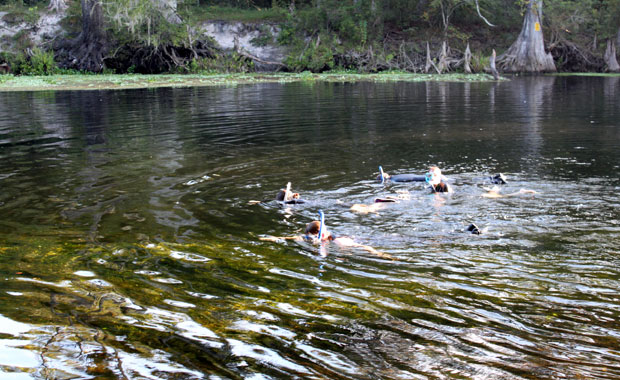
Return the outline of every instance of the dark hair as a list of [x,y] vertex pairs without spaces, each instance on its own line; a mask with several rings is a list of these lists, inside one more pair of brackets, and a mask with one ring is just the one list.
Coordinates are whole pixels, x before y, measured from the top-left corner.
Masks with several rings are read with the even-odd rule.
[[320,222],[318,221],[313,221],[309,223],[308,223],[306,227],[305,233],[307,234],[318,235],[320,228]]
[[[277,193],[276,198],[276,200],[279,201],[286,201],[285,196],[286,198],[286,189],[282,189]],[[291,199],[299,199],[301,194],[297,193],[290,192],[291,196]]]
[[277,193],[276,198],[277,201],[284,201],[285,199],[286,191],[284,188]]
[[[309,223],[308,223],[306,227],[305,234],[308,235],[318,235],[320,228],[320,222],[318,221],[313,221]],[[327,240],[331,240],[330,241],[335,239],[335,235],[330,232],[329,233],[327,239]],[[323,234],[327,231],[324,229]]]

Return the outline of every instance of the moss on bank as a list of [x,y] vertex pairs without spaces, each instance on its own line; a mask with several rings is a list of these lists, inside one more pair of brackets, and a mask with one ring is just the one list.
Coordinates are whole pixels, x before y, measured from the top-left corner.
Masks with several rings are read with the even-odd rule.
[[89,75],[18,76],[6,75],[0,77],[0,91],[83,90],[126,89],[168,87],[190,87],[220,85],[232,85],[258,83],[284,83],[306,81],[356,82],[364,81],[383,82],[405,81],[410,82],[433,81],[456,82],[475,82],[494,81],[490,75],[484,74],[416,74],[401,72],[385,72],[374,74],[362,74],[346,72],[329,72],[318,74],[303,72],[301,73],[268,73],[181,75],[174,74],[144,75],[133,74]]

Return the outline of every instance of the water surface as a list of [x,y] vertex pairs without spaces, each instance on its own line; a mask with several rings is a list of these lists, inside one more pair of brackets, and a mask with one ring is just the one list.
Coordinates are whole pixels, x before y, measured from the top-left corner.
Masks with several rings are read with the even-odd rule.
[[[182,379],[459,379],[611,379],[620,377],[620,154],[620,78],[530,77],[503,83],[306,83],[145,90],[0,93],[0,376],[13,378]],[[296,236],[323,209],[329,229],[385,253],[381,257],[360,249],[291,241],[261,242],[260,236]],[[430,195],[422,183],[375,183],[379,164],[389,173],[424,173],[429,165],[439,165],[456,191],[448,195]],[[486,177],[502,171],[508,179],[503,195],[530,188],[538,193],[493,199],[480,196],[491,186]],[[349,206],[391,195],[403,199],[373,214],[354,213]],[[307,203],[285,207],[270,200],[289,180]],[[465,232],[471,222],[485,229],[480,236]]]

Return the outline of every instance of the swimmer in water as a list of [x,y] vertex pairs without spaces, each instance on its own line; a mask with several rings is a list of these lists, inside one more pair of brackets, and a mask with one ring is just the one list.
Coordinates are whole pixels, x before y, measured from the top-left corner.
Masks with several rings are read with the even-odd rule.
[[507,183],[506,177],[501,173],[498,174],[492,177],[489,177],[490,182],[497,185],[501,184],[502,185]]
[[444,183],[445,178],[442,174],[440,169],[436,166],[431,166],[425,176],[425,180],[430,186],[433,193],[448,193],[452,192],[452,188],[445,182]]
[[[279,202],[283,202],[285,204],[302,204],[306,202],[301,199],[301,194],[297,193],[291,191],[291,182],[288,182],[286,188],[280,190],[276,195],[275,200]],[[257,204],[269,202],[269,200],[265,200],[263,201],[249,201],[248,203],[252,205]]]
[[389,202],[379,201],[375,200],[375,203],[369,204],[370,205],[364,204],[353,204],[350,208],[350,210],[356,213],[363,214],[375,213],[376,212],[385,208]]
[[502,194],[500,193],[500,189],[496,186],[492,187],[494,188],[485,188],[483,189],[487,192],[481,195],[482,197],[489,198],[502,198],[522,195],[527,194],[539,194],[536,191],[527,189],[521,189],[517,192],[506,194]]
[[477,225],[473,223],[469,225],[466,230],[472,234],[480,235],[487,229],[482,229],[477,226]]
[[424,182],[426,176],[422,175],[408,174],[403,174],[391,175],[384,172],[381,166],[379,168],[380,174],[376,178],[378,182],[384,183],[389,180],[393,182]]
[[299,193],[295,193],[291,191],[291,182],[288,182],[286,188],[279,191],[276,196],[276,200],[279,201],[289,204],[299,203],[303,203],[304,202],[300,200],[300,195]]
[[[348,237],[337,237],[326,228],[324,224],[322,229],[321,226],[321,221],[316,220],[306,224],[305,234],[300,236],[284,237],[277,237],[271,236],[258,238],[262,241],[270,241],[274,242],[280,240],[284,240],[307,241],[313,244],[318,244],[331,242],[340,247],[347,248],[361,248],[372,254],[385,258],[393,259],[391,255],[378,251],[370,246],[357,243],[352,239]],[[319,240],[319,234],[320,233],[321,237]]]
[[410,195],[408,191],[398,191],[398,196],[387,196],[384,198],[376,198],[372,204],[355,204],[350,207],[351,211],[361,214],[367,214],[377,212],[387,207],[387,203],[397,203],[403,200],[410,200]]
[[281,189],[277,194],[275,200],[287,203],[303,203],[305,202],[299,198],[301,197],[299,193],[288,192],[287,193],[285,189]]

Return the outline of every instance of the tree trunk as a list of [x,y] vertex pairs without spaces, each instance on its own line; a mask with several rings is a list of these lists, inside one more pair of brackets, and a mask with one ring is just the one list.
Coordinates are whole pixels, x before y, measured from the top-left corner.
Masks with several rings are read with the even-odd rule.
[[[542,2],[541,0],[530,0],[527,4],[526,12],[522,29],[517,39],[509,49],[498,58],[498,62],[503,72],[528,72],[532,73],[543,72],[552,72],[556,71],[554,62],[551,53],[546,53],[544,47],[544,40],[538,12]],[[537,6],[533,7],[533,1],[536,1]]]
[[82,14],[82,30],[79,36],[75,39],[61,46],[57,55],[61,57],[60,64],[63,67],[94,72],[101,72],[104,68],[103,58],[107,52],[108,46],[107,38],[105,32],[102,4],[102,0],[81,0]]
[[490,58],[490,70],[495,80],[499,80],[500,78],[500,76],[496,68],[496,52],[494,48],[492,51],[492,54]]
[[616,50],[614,41],[610,38],[607,42],[607,46],[606,51],[604,57],[605,62],[607,66],[607,71],[612,72],[620,72],[620,66],[618,63],[616,56]]
[[447,49],[447,45],[446,41],[443,41],[442,46],[441,52],[439,57],[438,70],[441,73],[447,72],[449,67],[448,66],[447,60],[448,56]]
[[65,9],[67,7],[66,2],[65,0],[50,0],[50,2],[48,8],[51,11],[61,11]]
[[465,51],[463,61],[464,61],[463,66],[464,72],[468,74],[471,74],[472,72],[470,64],[472,56],[470,49],[469,43],[468,43]]
[[104,27],[103,8],[102,0],[81,0],[82,10],[82,31],[81,35],[82,45],[81,49],[82,53],[81,66],[85,69],[95,72],[99,72],[103,70],[103,57],[106,52],[107,40]]
[[426,58],[425,69],[425,73],[428,73],[431,67],[432,63],[430,52],[430,49],[429,44],[427,41],[426,52]]
[[535,3],[535,10],[538,15],[539,21],[542,26],[543,20],[543,0],[533,0]]

